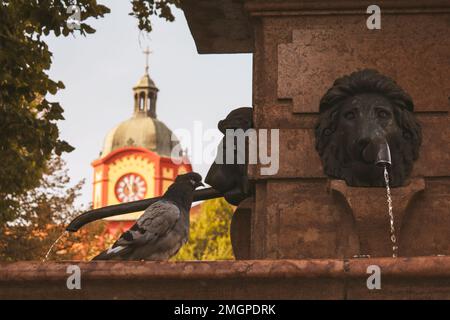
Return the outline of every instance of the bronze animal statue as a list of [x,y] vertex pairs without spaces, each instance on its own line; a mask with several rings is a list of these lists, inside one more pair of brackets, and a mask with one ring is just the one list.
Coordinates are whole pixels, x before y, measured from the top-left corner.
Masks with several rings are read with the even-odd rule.
[[377,154],[381,145],[385,142],[389,145],[392,161],[390,168],[391,186],[401,186],[405,184],[412,171],[414,161],[418,159],[422,137],[420,124],[415,120],[413,113],[414,105],[410,96],[392,79],[381,74],[377,70],[365,69],[342,77],[336,80],[320,101],[320,117],[315,129],[316,143],[316,148],[322,160],[325,174],[333,178],[345,180],[349,186],[368,187],[384,186],[383,169],[375,165]]
[[[226,145],[226,130],[233,130],[242,129],[244,133],[249,129],[253,128],[252,108],[244,107],[233,110],[229,113],[225,119],[218,122],[218,129],[225,135],[218,147],[218,153],[216,159],[211,166],[206,177],[205,182],[217,190],[223,193],[226,200],[233,205],[237,205],[251,194],[247,176],[247,164],[240,164],[236,162],[228,164],[226,162],[226,156],[227,152]],[[245,150],[241,150],[234,145],[234,159],[242,158],[247,159],[245,154],[237,154],[240,153],[245,153]]]

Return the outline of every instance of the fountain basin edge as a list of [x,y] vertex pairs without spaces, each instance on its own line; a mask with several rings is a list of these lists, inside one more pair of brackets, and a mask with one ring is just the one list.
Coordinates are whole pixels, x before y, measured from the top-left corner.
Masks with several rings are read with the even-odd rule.
[[[88,262],[71,261],[57,262],[26,262],[0,263],[0,299],[450,299],[450,256],[431,256],[428,257],[347,259],[268,260],[204,261],[172,262],[116,262],[110,261]],[[66,269],[71,265],[78,265],[81,271],[81,289],[68,289],[66,283],[69,276]],[[366,269],[372,265],[380,266],[381,273],[381,289],[368,289],[366,282],[370,274]]]

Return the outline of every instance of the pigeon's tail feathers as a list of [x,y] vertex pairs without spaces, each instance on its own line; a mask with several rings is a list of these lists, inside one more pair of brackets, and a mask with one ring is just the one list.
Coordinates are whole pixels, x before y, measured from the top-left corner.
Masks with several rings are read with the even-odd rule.
[[101,252],[99,255],[98,255],[91,259],[93,260],[90,261],[108,260],[112,260],[111,259],[107,254],[106,251]]
[[128,247],[122,246],[114,246],[116,247],[109,248],[109,249],[102,252],[98,255],[92,259],[92,261],[105,260],[117,260],[115,259],[123,260],[130,251]]

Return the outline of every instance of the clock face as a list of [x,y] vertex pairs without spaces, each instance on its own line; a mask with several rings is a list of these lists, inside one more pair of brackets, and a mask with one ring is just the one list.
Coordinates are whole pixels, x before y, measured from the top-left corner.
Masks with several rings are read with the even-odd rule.
[[131,174],[126,174],[121,177],[117,182],[115,186],[115,194],[117,199],[121,202],[128,202],[133,201],[145,199],[144,198],[147,190],[147,186],[145,180],[141,175],[134,173],[129,173]]

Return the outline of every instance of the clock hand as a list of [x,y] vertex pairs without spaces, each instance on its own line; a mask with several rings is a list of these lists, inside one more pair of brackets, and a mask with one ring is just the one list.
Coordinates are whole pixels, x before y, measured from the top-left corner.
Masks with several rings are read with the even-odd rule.
[[134,193],[133,187],[134,183],[134,179],[135,180],[133,175],[131,175],[129,181],[130,194],[131,193],[135,194]]
[[131,193],[132,191],[132,185],[129,179],[126,179],[125,181],[127,189],[128,189],[128,193]]

